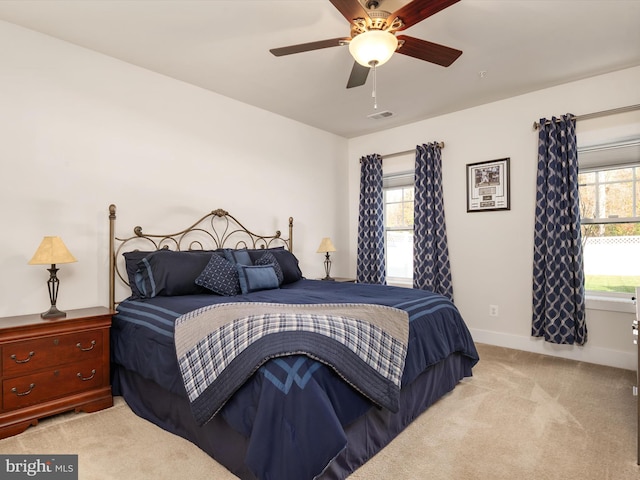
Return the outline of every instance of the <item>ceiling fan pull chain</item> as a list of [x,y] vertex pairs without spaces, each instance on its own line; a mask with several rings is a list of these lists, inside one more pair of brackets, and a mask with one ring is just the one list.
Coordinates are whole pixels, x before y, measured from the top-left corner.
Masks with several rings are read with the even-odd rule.
[[373,87],[372,96],[374,100],[374,109],[377,109],[377,83],[376,66],[377,62],[372,62],[373,64]]

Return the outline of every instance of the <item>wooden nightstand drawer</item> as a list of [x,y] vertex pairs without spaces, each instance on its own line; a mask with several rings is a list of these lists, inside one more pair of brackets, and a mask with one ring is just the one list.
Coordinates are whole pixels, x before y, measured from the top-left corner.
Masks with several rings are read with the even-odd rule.
[[24,407],[101,386],[103,382],[103,369],[100,362],[92,359],[84,362],[49,371],[3,380],[3,410],[12,410]]
[[92,330],[83,332],[62,335],[58,335],[8,344],[1,347],[2,369],[2,376],[20,375],[30,373],[44,368],[76,362],[91,358],[97,358],[102,355],[103,341],[103,330]]
[[93,412],[113,405],[110,383],[110,367],[109,334],[113,310],[101,306],[67,311],[66,317],[53,320],[42,319],[39,314],[0,318],[0,438],[18,434],[30,426],[36,425],[41,418],[71,410]]

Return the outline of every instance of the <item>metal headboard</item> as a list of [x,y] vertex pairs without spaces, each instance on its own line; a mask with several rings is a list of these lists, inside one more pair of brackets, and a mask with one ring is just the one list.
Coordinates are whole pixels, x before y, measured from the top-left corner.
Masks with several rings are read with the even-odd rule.
[[190,226],[175,233],[163,234],[153,234],[143,233],[142,227],[136,226],[133,230],[134,235],[124,238],[117,237],[115,233],[116,207],[112,203],[109,207],[109,305],[112,310],[117,305],[116,298],[116,279],[120,280],[124,286],[129,284],[122,254],[130,251],[141,250],[152,250],[169,249],[178,251],[197,250],[213,250],[219,248],[250,248],[269,248],[283,246],[289,251],[293,251],[293,217],[289,217],[288,238],[283,238],[279,230],[272,235],[260,235],[252,232],[242,225],[238,220],[223,209],[216,209],[205,215]]

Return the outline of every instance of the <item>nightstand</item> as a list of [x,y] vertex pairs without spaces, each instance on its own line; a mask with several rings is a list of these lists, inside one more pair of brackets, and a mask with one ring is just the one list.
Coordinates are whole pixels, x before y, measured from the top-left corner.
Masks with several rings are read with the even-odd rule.
[[109,361],[109,334],[112,315],[117,313],[103,306],[67,311],[67,317],[53,320],[42,319],[39,314],[0,318],[0,381],[2,385],[0,408],[0,439],[22,432],[42,418],[70,410],[92,412],[113,406],[113,399],[110,386]]

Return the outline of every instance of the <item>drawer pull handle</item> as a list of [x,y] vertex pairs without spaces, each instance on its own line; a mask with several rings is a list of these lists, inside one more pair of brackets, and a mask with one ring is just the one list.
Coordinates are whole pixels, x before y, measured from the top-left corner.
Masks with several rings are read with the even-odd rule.
[[35,354],[34,350],[33,352],[32,350],[30,353],[29,351],[28,357],[23,360],[18,360],[15,354],[13,354],[9,357],[17,364],[21,364],[29,362],[31,359]]
[[90,346],[87,348],[83,348],[80,342],[76,344],[76,347],[80,349],[82,351],[90,351],[95,347],[96,343],[96,341],[94,340],[92,340]]
[[81,373],[79,372],[77,373],[77,377],[82,381],[88,381],[94,378],[96,373],[96,369],[92,369],[90,377],[83,377]]
[[17,390],[16,386],[12,388],[11,391],[13,393],[17,396],[25,396],[31,393],[35,386],[35,384],[33,383],[31,383],[28,390],[24,392],[19,393]]

